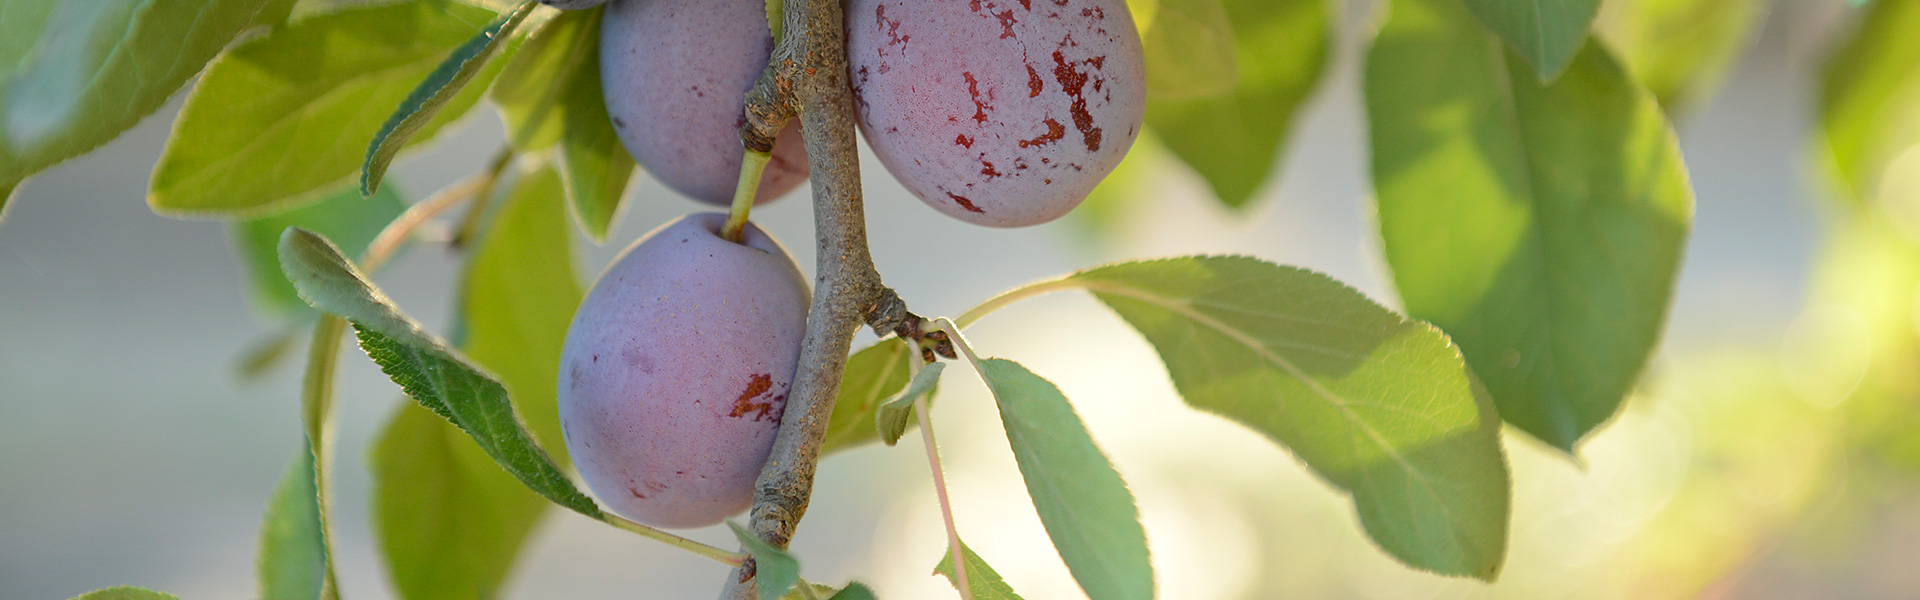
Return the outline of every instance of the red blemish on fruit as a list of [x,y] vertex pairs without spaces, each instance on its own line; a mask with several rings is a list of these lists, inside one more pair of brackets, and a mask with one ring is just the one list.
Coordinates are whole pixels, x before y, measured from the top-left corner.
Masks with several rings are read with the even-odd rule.
[[962,207],[962,208],[971,212],[984,214],[985,211],[972,203],[969,199],[947,191],[947,195]]
[[1096,6],[1084,9],[1081,12],[1081,16],[1094,18],[1100,20],[1104,20],[1106,17],[1102,8]]
[[1014,17],[1012,10],[1008,10],[993,14],[998,18],[1003,30],[1000,39],[1014,38],[1015,34],[1012,25],[1018,22]]
[[902,36],[897,32],[902,22],[895,20],[890,20],[885,17],[885,4],[876,5],[876,22],[878,26],[884,29],[889,37],[888,46],[901,46],[910,42],[910,36]]
[[1023,148],[1043,146],[1057,141],[1063,138],[1065,134],[1065,127],[1055,119],[1049,118],[1044,121],[1049,131],[1033,139],[1019,141],[1019,147]]
[[1030,11],[1031,7],[1030,0],[1019,0],[1023,8]]
[[[1101,145],[1102,129],[1094,126],[1093,119],[1087,108],[1086,100],[1082,94],[1088,79],[1087,75],[1078,71],[1074,66],[1066,61],[1062,53],[1057,50],[1053,54],[1055,65],[1054,75],[1066,93],[1074,99],[1070,111],[1076,127],[1082,134],[1083,140],[1089,151],[1098,151]],[[1086,61],[1090,63],[1103,62],[1103,58]]]
[[982,100],[978,87],[978,81],[970,71],[968,72],[963,72],[963,77],[968,85],[968,90],[973,102],[976,106],[976,113],[973,117],[977,122],[985,123],[989,120],[985,112],[993,107]]
[[629,493],[634,497],[638,499],[645,499],[648,497],[641,492],[637,488],[629,486],[628,489]]
[[1029,97],[1037,97],[1041,92],[1044,86],[1044,83],[1040,76],[1030,63],[1026,67],[1029,77],[1029,85],[1030,93]]
[[970,10],[973,12],[980,12],[981,8],[981,0],[971,0],[970,5]]
[[776,411],[782,411],[784,406],[775,406],[776,401],[784,400],[784,396],[771,397],[766,400],[757,402],[753,399],[763,396],[769,396],[772,388],[771,374],[752,374],[749,379],[747,386],[736,400],[728,416],[741,419],[751,414],[754,421],[763,421],[770,417],[776,421],[781,417]]
[[990,179],[1004,175],[997,170],[992,162],[982,160],[983,168],[980,173]]
[[956,137],[955,144],[969,148],[973,147],[974,139],[963,134],[961,134]]

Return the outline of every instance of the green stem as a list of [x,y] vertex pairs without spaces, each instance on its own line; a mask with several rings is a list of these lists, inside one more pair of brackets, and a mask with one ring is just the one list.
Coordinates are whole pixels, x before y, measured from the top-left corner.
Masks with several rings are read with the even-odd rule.
[[338,598],[338,586],[332,559],[329,505],[332,427],[331,405],[334,394],[333,377],[338,361],[339,347],[346,325],[342,319],[328,315],[321,317],[314,330],[302,385],[302,404],[305,433],[313,459],[316,497],[325,567],[321,598],[333,600]]
[[743,154],[741,170],[727,220],[721,234],[723,238],[736,243],[742,243],[744,226],[746,225],[755,201],[764,170],[771,158],[770,153],[747,150]]
[[[964,600],[973,597],[963,556],[962,548],[957,528],[929,413],[930,407],[927,401],[928,394],[920,394],[914,401],[914,409],[921,430],[930,470],[948,539],[949,550],[954,567],[955,586]],[[920,351],[917,341],[907,340],[912,353],[909,365],[918,365]],[[911,370],[917,373],[918,367]]]
[[969,309],[948,323],[957,325],[952,333],[957,336],[958,328],[970,326],[989,314],[1019,301],[1053,292],[1085,288],[1084,284],[1070,277],[1033,283],[1003,293],[987,300]]
[[729,566],[738,567],[744,563],[746,555],[742,553],[731,552],[628,520],[610,513],[603,513],[604,522],[621,529],[641,535],[716,561]]

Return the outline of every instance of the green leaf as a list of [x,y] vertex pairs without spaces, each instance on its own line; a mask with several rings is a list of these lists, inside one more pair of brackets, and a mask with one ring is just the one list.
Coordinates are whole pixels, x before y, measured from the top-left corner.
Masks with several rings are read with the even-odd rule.
[[259,593],[262,600],[318,600],[324,596],[329,571],[326,535],[322,528],[314,468],[314,456],[308,446],[304,444],[277,488],[268,506],[256,559]]
[[500,50],[537,3],[528,0],[478,32],[457,48],[409,93],[376,134],[367,149],[360,185],[362,195],[371,196],[378,187],[390,163],[413,136],[417,134],[479,74],[481,70]]
[[358,254],[375,238],[384,227],[405,211],[406,205],[397,191],[390,187],[370,198],[363,198],[355,188],[341,189],[318,204],[262,218],[233,223],[238,252],[249,276],[252,299],[261,312],[273,317],[286,319],[311,316],[312,311],[299,296],[281,271],[277,253],[280,236],[288,227],[300,227],[332,239],[352,253]]
[[0,0],[0,99],[0,208],[6,204],[7,191],[35,172],[92,150],[123,132],[157,109],[254,20],[265,6],[270,13],[281,0],[96,0],[89,2],[37,0]]
[[1147,24],[1141,35],[1147,76],[1148,98],[1162,100],[1202,98],[1226,94],[1234,89],[1240,75],[1235,50],[1235,31],[1221,0],[1130,0],[1129,4]]
[[982,374],[994,396],[1014,455],[1039,518],[1072,575],[1091,600],[1145,599],[1154,597],[1154,578],[1145,538],[1133,497],[1121,477],[1095,444],[1068,401],[1053,384],[1008,359],[988,358],[979,362]]
[[[972,550],[962,542],[961,547],[964,568],[968,579],[968,585],[971,595],[961,600],[1022,600],[996,571]],[[943,552],[942,559],[933,573],[947,577],[952,585],[958,590],[959,584],[954,572],[952,554]]]
[[597,242],[604,241],[617,217],[635,164],[619,141],[605,107],[598,65],[600,20],[603,7],[563,12],[530,37],[504,68],[490,95],[501,108],[513,145],[524,152],[560,145],[557,152],[571,210],[582,229]]
[[428,333],[403,313],[326,239],[296,227],[283,236],[280,253],[284,269],[304,299],[313,307],[353,322],[362,348],[410,397],[466,432],[503,468],[544,498],[598,520],[603,515],[591,499],[581,493],[525,430],[502,383]]
[[303,431],[312,461],[311,468],[314,485],[314,514],[317,518],[321,546],[323,575],[320,600],[335,600],[339,599],[337,579],[331,557],[330,499],[333,456],[329,443],[333,438],[333,422],[332,409],[336,373],[341,343],[346,325],[342,319],[324,315],[319,319],[309,340],[308,361],[303,375],[301,400]]
[[[456,427],[417,404],[402,406],[374,447],[372,459],[375,522],[390,573],[401,595],[409,600],[493,598],[548,505],[495,463],[483,449]],[[573,312],[583,295],[574,268],[558,176],[550,168],[522,177],[474,248],[460,292],[466,355],[498,376],[533,435],[555,451],[552,458],[563,468],[567,464],[555,397],[560,353]]]
[[1466,6],[1478,20],[1495,33],[1533,67],[1532,73],[1542,82],[1554,80],[1568,66],[1585,43],[1589,28],[1601,4],[1600,0],[1465,0]]
[[781,600],[819,600],[837,597],[837,593],[843,591],[827,585],[803,581],[787,593]]
[[1295,112],[1317,82],[1329,55],[1330,3],[1326,0],[1226,0],[1225,9],[1234,29],[1227,35],[1237,56],[1238,81],[1225,95],[1195,99],[1181,99],[1150,95],[1145,120],[1161,142],[1205,178],[1219,200],[1231,207],[1245,206],[1276,169]]
[[1887,166],[1905,150],[1920,143],[1920,35],[1920,0],[1877,0],[1859,17],[1860,29],[1828,60],[1822,88],[1820,115],[1829,163],[1844,198],[1858,204],[1866,204],[1879,196],[1878,189]]
[[1445,574],[1492,579],[1500,568],[1506,549],[1510,487],[1496,412],[1449,340],[1432,326],[1396,315],[1328,276],[1245,257],[1186,257],[1101,267],[1013,292],[990,304],[1048,289],[1087,289],[1140,331],[1159,353],[1177,389],[1189,405],[1230,418],[1281,443],[1331,484],[1350,492],[1363,527],[1384,550],[1412,566]]
[[71,600],[180,600],[176,595],[130,586],[122,586],[93,591],[74,598]]
[[779,600],[799,582],[799,562],[785,551],[768,543],[731,520],[726,522],[738,541],[755,562],[755,584],[759,600]]
[[[316,201],[352,176],[361,165],[367,143],[380,128],[389,108],[400,104],[418,81],[430,74],[450,50],[472,36],[479,24],[494,18],[490,11],[447,2],[405,2],[343,9],[306,18],[239,45],[212,63],[188,96],[151,178],[148,202],[160,214],[235,217],[272,213]],[[418,144],[466,112],[481,96],[484,85],[469,85],[411,139]],[[498,66],[483,70],[476,80],[490,80]]]
[[875,415],[877,430],[881,440],[888,446],[895,445],[902,436],[913,419],[914,402],[920,397],[933,391],[946,364],[937,362],[925,366],[913,378],[906,390],[896,398],[880,406]]
[[1766,0],[1613,0],[1599,16],[1598,30],[1639,82],[1652,92],[1669,114],[1676,114],[1715,87],[1725,71],[1751,41],[1768,11]]
[[914,360],[905,343],[897,337],[890,337],[854,354],[848,359],[821,450],[821,456],[862,446],[880,438],[874,425],[876,410],[885,402],[907,386],[910,380],[908,361]]
[[846,587],[842,589],[827,600],[877,600],[876,595],[866,586],[857,582],[852,582]]
[[1615,414],[1658,340],[1692,217],[1692,191],[1675,137],[1655,100],[1631,80],[1598,43],[1588,46],[1555,84],[1544,86],[1451,1],[1399,0],[1367,59],[1366,90],[1372,137],[1372,164],[1384,250],[1407,311],[1449,332],[1509,423],[1566,452]]

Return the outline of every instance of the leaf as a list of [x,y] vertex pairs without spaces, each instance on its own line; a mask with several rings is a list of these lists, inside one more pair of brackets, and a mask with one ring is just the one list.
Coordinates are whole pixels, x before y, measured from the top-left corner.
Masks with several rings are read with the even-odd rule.
[[1859,18],[1860,28],[1828,60],[1821,90],[1820,113],[1826,151],[1842,197],[1860,206],[1880,196],[1878,189],[1885,170],[1901,152],[1920,143],[1920,37],[1912,33],[1920,30],[1920,0],[1877,0]]
[[502,47],[536,4],[529,0],[495,20],[492,24],[476,33],[457,49],[413,89],[375,135],[367,150],[360,184],[362,195],[370,196],[376,191],[389,165],[404,145],[431,122],[435,115],[458,95]]
[[[367,143],[380,128],[388,108],[399,105],[416,83],[433,71],[450,49],[460,44],[494,15],[488,11],[448,2],[406,2],[343,9],[306,18],[239,45],[212,63],[188,96],[151,178],[148,202],[157,213],[188,216],[241,217],[272,213],[310,203],[342,184],[360,167]],[[484,85],[469,85],[411,139],[418,144],[466,112],[479,98]],[[488,81],[498,69],[492,66],[475,78]]]
[[312,458],[311,468],[314,485],[314,515],[317,519],[322,553],[322,585],[319,596],[320,600],[338,600],[339,596],[336,573],[331,558],[330,498],[333,455],[329,442],[333,439],[332,405],[334,398],[335,375],[346,323],[339,318],[324,316],[319,319],[309,340],[308,361],[303,375],[301,395],[303,433],[307,442],[308,453]]
[[1441,0],[1400,0],[1367,59],[1366,92],[1372,137],[1372,164],[1384,250],[1407,311],[1448,331],[1494,399],[1504,420],[1566,452],[1616,412],[1658,340],[1692,217],[1692,192],[1674,135],[1655,100],[1632,82],[1599,44],[1589,45],[1556,83],[1545,87],[1455,5]]
[[1039,518],[1072,575],[1091,600],[1144,599],[1154,597],[1153,572],[1134,500],[1124,481],[1096,445],[1066,399],[1054,385],[1010,360],[991,358],[980,361],[981,374],[994,395],[1010,445]]
[[1202,98],[1226,94],[1235,88],[1239,75],[1235,50],[1235,32],[1221,0],[1131,0],[1137,13],[1149,20],[1141,37],[1147,76],[1148,98],[1153,99],[1185,99]]
[[1226,0],[1225,8],[1233,27],[1228,39],[1237,39],[1233,46],[1238,66],[1238,83],[1222,96],[1183,100],[1150,95],[1145,120],[1161,142],[1205,178],[1219,200],[1231,207],[1244,207],[1276,169],[1295,112],[1318,81],[1329,55],[1330,5],[1326,0]]
[[603,515],[591,499],[581,493],[527,432],[514,410],[504,385],[421,328],[379,291],[326,239],[298,228],[289,230],[280,243],[283,268],[306,301],[315,308],[353,322],[362,348],[410,397],[468,433],[501,467],[544,498],[598,520]]
[[902,436],[913,419],[914,404],[918,398],[931,392],[937,384],[940,375],[946,364],[937,362],[925,366],[914,376],[906,390],[896,398],[880,406],[875,415],[878,434],[881,440],[888,446],[895,445]]
[[[961,600],[1022,600],[996,571],[967,546],[962,541],[961,546],[963,562],[971,595]],[[960,585],[955,577],[952,555],[944,552],[942,559],[933,573],[947,577],[952,585],[958,590]]]
[[759,600],[779,600],[799,582],[799,562],[785,551],[768,543],[729,519],[726,523],[742,546],[755,562],[755,584]]
[[875,413],[879,406],[905,388],[910,380],[908,361],[913,359],[904,342],[896,337],[890,337],[854,354],[848,359],[820,452],[821,456],[861,446],[880,439],[875,426]]
[[74,598],[71,600],[180,600],[176,595],[130,586],[122,586],[93,591]]
[[282,234],[288,227],[300,227],[337,241],[344,249],[356,254],[365,249],[385,226],[405,211],[406,205],[396,190],[390,187],[369,198],[363,198],[355,188],[342,189],[317,204],[262,218],[234,223],[233,228],[239,254],[248,274],[252,299],[263,314],[282,319],[311,316],[314,312],[299,297],[280,269],[277,245]]
[[1568,66],[1585,43],[1589,28],[1601,4],[1600,0],[1464,0],[1474,17],[1495,33],[1533,67],[1533,73],[1541,83],[1553,80]]
[[490,96],[500,106],[515,147],[526,152],[559,145],[558,155],[569,206],[582,229],[597,242],[604,241],[618,216],[635,164],[619,141],[605,107],[598,65],[600,20],[603,7],[563,12],[531,36],[505,67]]
[[1388,311],[1358,292],[1322,274],[1244,257],[1184,257],[1100,267],[1012,292],[987,304],[1004,304],[1008,298],[1054,289],[1087,289],[1138,330],[1159,353],[1176,388],[1190,406],[1235,420],[1284,445],[1328,482],[1350,493],[1364,529],[1384,550],[1412,566],[1444,574],[1493,579],[1505,558],[1510,488],[1496,413],[1456,350],[1439,330]]
[[843,591],[827,585],[802,581],[785,595],[781,600],[818,600],[834,598],[838,592]]
[[[494,597],[548,505],[493,462],[482,448],[447,421],[411,403],[396,413],[372,450],[375,523],[390,574],[403,597],[415,600],[435,598],[464,599]],[[574,268],[559,179],[550,168],[520,178],[475,247],[460,292],[464,335],[463,350],[473,361],[497,374],[535,438],[554,450],[553,459],[562,469],[567,464],[555,397],[560,353],[573,312],[583,295]]]
[[326,535],[322,527],[315,476],[314,457],[309,447],[304,444],[277,488],[268,506],[256,560],[259,593],[262,600],[317,600],[323,596],[329,571]]
[[1601,11],[1597,28],[1634,77],[1653,93],[1669,114],[1676,114],[1715,88],[1725,71],[1751,42],[1769,9],[1766,0],[1613,0]]
[[832,596],[829,600],[877,600],[876,595],[866,586],[857,582],[853,582]]
[[31,174],[105,144],[156,110],[268,7],[270,13],[281,0],[101,0],[89,2],[37,0],[0,0],[0,99],[0,208],[5,205],[8,191]]

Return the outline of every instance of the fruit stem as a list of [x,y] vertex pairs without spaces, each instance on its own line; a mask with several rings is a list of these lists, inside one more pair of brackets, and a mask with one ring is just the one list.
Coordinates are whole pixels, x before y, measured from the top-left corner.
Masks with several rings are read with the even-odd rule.
[[[914,401],[914,408],[923,439],[931,475],[948,539],[949,550],[954,568],[954,585],[963,599],[973,598],[963,556],[963,552],[937,447],[934,431],[929,413],[928,394],[920,394]],[[917,374],[919,367],[917,358],[921,353],[918,341],[908,339],[908,343],[912,350],[912,358],[909,362],[910,370]]]
[[631,521],[610,513],[602,513],[603,519],[607,524],[653,539],[733,567],[740,567],[746,560],[746,554],[728,551],[635,522]]
[[750,149],[744,151],[740,174],[727,219],[721,233],[722,238],[735,243],[743,243],[743,229],[747,223],[756,198],[763,172],[771,157],[770,153],[755,151]]

